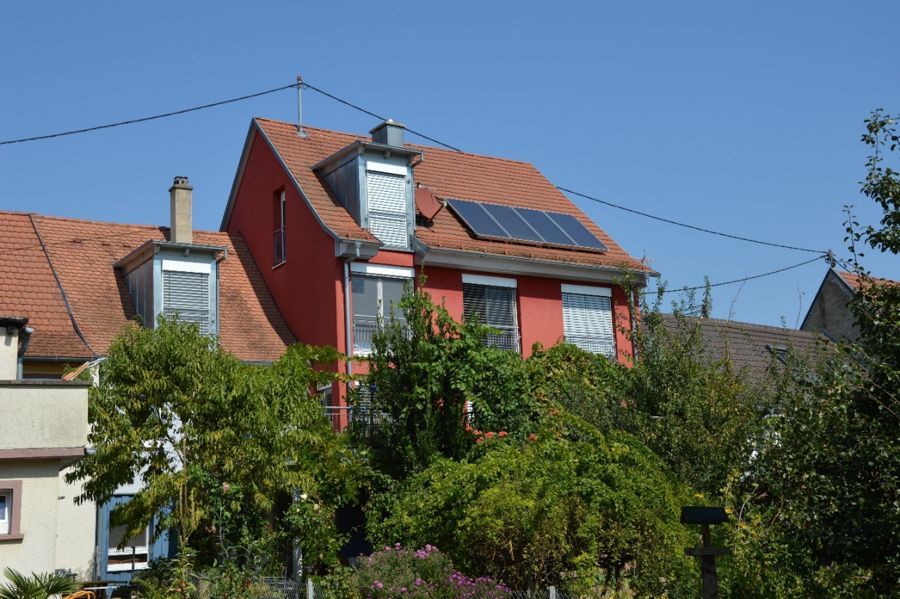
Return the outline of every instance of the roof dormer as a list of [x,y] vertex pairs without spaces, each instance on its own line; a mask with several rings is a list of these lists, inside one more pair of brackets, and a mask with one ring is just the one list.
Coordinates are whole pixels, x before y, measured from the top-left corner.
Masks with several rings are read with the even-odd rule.
[[372,141],[356,141],[320,163],[314,167],[336,198],[348,211],[362,228],[369,230],[381,243],[384,249],[405,250],[410,249],[410,239],[415,231],[415,209],[412,159],[422,154],[404,146],[403,133],[405,128],[403,124],[388,120],[371,130]]

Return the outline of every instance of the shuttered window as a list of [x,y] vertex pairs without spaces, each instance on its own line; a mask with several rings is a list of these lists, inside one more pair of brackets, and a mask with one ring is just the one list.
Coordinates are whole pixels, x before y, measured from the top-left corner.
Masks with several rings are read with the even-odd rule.
[[197,323],[202,335],[210,334],[210,304],[209,273],[201,272],[187,272],[175,270],[163,270],[163,312],[168,318],[177,314],[179,321]]
[[519,337],[517,317],[515,288],[469,283],[463,282],[464,319],[475,319],[479,322],[497,330],[489,334],[486,339],[486,345],[519,352]]
[[592,353],[603,354],[613,359],[616,355],[611,301],[611,297],[605,294],[562,292],[563,307],[564,335],[565,341]]
[[369,171],[367,177],[368,225],[370,230],[384,245],[401,248],[408,249],[408,227],[405,182],[405,177],[400,175]]

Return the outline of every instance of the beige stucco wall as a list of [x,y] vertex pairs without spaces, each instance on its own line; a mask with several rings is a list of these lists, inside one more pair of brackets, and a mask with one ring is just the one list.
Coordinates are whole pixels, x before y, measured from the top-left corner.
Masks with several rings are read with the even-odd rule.
[[22,480],[21,496],[17,498],[21,512],[21,540],[0,541],[0,564],[28,573],[35,572],[51,572],[57,569],[71,570],[84,580],[90,578],[93,564],[96,520],[96,509],[92,503],[76,506],[73,500],[78,490],[65,483],[59,471],[59,461],[53,460],[0,461],[0,480]]
[[[13,499],[20,514],[22,539],[0,541],[0,565],[12,567],[26,573],[69,570],[84,578],[91,577],[94,555],[96,519],[96,506],[91,502],[76,506],[74,499],[80,492],[80,485],[69,485],[63,480],[67,470],[59,471],[64,462],[57,458],[7,458],[0,458],[0,480],[18,480],[22,482],[21,494]],[[87,443],[87,387],[83,385],[0,382],[0,456],[3,451],[27,449],[84,448]]]
[[88,388],[82,385],[77,386],[60,383],[54,384],[5,384],[0,381],[0,407],[4,416],[0,421],[0,449],[82,447],[86,446],[88,429],[87,400]]

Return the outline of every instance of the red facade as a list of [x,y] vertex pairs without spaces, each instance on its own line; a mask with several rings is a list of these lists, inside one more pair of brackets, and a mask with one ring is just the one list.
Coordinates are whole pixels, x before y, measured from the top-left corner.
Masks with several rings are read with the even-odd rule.
[[[534,261],[542,267],[539,273],[528,272],[531,264],[521,257],[505,262],[508,250],[481,249],[464,255],[477,258],[454,266],[443,259],[440,266],[430,264],[429,253],[418,245],[405,252],[380,249],[360,254],[360,244],[373,245],[371,234],[364,240],[358,232],[342,231],[344,215],[333,211],[340,204],[322,178],[316,176],[313,167],[341,146],[339,142],[316,149],[316,129],[310,139],[291,139],[287,132],[281,138],[255,121],[249,134],[222,228],[241,235],[249,248],[281,313],[296,337],[303,343],[333,346],[345,353],[353,353],[347,342],[348,315],[352,312],[344,299],[352,296],[345,286],[345,277],[354,278],[358,263],[402,267],[426,274],[425,288],[436,302],[442,302],[455,319],[463,318],[463,274],[503,277],[514,280],[521,350],[527,357],[536,343],[548,348],[564,340],[562,284],[589,285],[611,289],[617,360],[629,364],[633,353],[626,332],[632,327],[624,290],[614,284],[615,277],[610,266],[593,264],[589,275],[577,256],[564,255],[556,263],[542,256]],[[275,265],[276,251],[275,232],[280,223],[280,195],[284,193],[285,261]],[[459,226],[445,209],[426,234],[438,240],[442,227]],[[426,173],[429,186],[440,192],[440,174]],[[632,260],[625,268],[645,275],[653,273]],[[347,392],[342,388],[334,390],[334,404],[342,406]],[[434,149],[424,148],[424,164],[428,164]],[[347,254],[347,247],[353,248],[355,234],[357,256]],[[417,169],[414,176],[420,185],[425,177]],[[564,207],[584,217],[570,202]],[[346,371],[347,363],[334,365],[340,371]],[[617,245],[613,249],[630,259]],[[469,198],[477,192],[468,189]]]

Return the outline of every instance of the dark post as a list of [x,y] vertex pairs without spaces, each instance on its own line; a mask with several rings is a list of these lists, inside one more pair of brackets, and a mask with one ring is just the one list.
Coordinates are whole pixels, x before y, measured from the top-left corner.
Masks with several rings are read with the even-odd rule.
[[710,525],[723,523],[727,521],[727,515],[723,508],[713,507],[684,506],[681,513],[681,524],[701,524],[702,547],[685,549],[685,554],[699,556],[701,560],[702,594],[703,599],[719,599],[719,595],[715,556],[730,554],[730,549],[723,547],[714,547],[711,542]]

